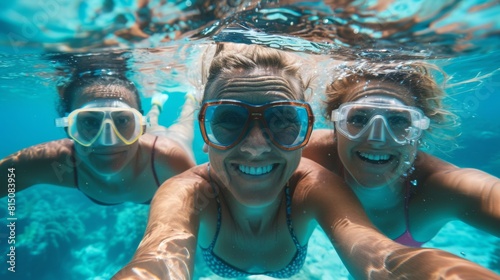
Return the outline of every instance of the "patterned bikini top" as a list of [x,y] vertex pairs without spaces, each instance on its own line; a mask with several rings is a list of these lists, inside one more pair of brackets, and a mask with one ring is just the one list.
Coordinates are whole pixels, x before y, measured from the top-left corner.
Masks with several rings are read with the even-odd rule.
[[[304,264],[307,253],[308,244],[307,243],[303,246],[299,243],[295,235],[291,219],[291,200],[289,188],[285,187],[286,201],[286,219],[288,228],[293,241],[297,249],[296,254],[288,265],[279,271],[260,273],[249,273],[241,270],[231,265],[214,254],[213,250],[219,234],[221,225],[221,205],[218,194],[216,198],[217,204],[217,226],[214,238],[208,248],[200,247],[202,251],[202,255],[210,269],[216,274],[222,277],[229,278],[234,278],[245,277],[253,275],[264,275],[275,278],[289,278],[298,273]],[[213,189],[215,193],[215,189],[212,184]]]

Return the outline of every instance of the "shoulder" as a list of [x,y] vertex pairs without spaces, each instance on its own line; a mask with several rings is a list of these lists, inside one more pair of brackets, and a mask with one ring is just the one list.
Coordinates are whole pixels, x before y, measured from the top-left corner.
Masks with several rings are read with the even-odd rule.
[[163,183],[158,190],[157,193],[158,196],[164,195],[172,197],[176,194],[184,196],[189,196],[196,195],[200,193],[206,193],[211,190],[210,183],[207,170],[207,163],[202,165],[198,165],[191,168],[170,178]]
[[187,155],[183,148],[175,141],[167,137],[162,136],[158,136],[150,134],[144,134],[141,138],[141,144],[145,146],[150,150],[154,149],[155,157],[178,157],[183,155]]
[[329,171],[320,164],[308,158],[302,157],[298,167],[293,175],[298,176],[303,179],[319,179],[314,177],[316,176],[334,176],[334,174],[333,173]]
[[205,216],[216,212],[216,205],[213,201],[216,199],[216,194],[210,185],[210,181],[207,170],[207,164],[203,164],[191,168],[166,180],[160,187],[156,193],[152,201],[151,206],[154,211],[157,215],[163,215],[165,211],[174,213],[182,212],[187,215],[197,214],[202,220]]
[[[419,153],[415,166],[415,171],[414,178],[418,181],[418,186],[416,189],[418,197],[426,201],[434,201],[438,204],[442,202],[447,202],[443,205],[453,205],[464,204],[468,201],[472,201],[484,195],[485,188],[489,188],[495,184],[499,184],[500,180],[492,175],[476,169],[470,168],[460,168],[452,164],[431,155],[423,153]],[[447,203],[452,200],[455,202],[451,204]]]
[[293,209],[298,209],[293,216],[303,223],[310,223],[310,221],[315,220],[325,229],[343,220],[348,220],[354,223],[369,225],[368,220],[359,201],[354,193],[341,177],[335,174],[316,163],[310,160],[303,158],[292,179],[291,184],[293,195],[292,201],[293,205]]
[[302,156],[310,159],[318,163],[328,169],[332,171],[337,173],[341,169],[340,162],[337,151],[336,144],[334,136],[334,131],[329,129],[314,130],[309,142],[303,150]]
[[415,161],[414,166],[417,172],[428,175],[434,174],[440,172],[453,170],[458,168],[458,167],[444,160],[437,157],[421,151],[419,151]]
[[415,169],[414,174],[411,176],[418,181],[420,186],[428,186],[436,192],[436,188],[444,187],[448,184],[447,181],[451,180],[458,175],[460,175],[468,169],[463,169],[432,155],[423,152],[419,152],[415,161],[414,167]]
[[350,189],[341,177],[328,170],[319,164],[306,158],[302,158],[300,163],[291,181],[295,185],[294,196],[303,198],[305,200],[311,200],[313,203],[334,197],[341,197],[344,193],[349,195],[352,191]]
[[168,138],[149,134],[145,134],[140,138],[141,151],[145,152],[147,157],[153,157],[155,168],[159,174],[163,174],[164,179],[187,170],[195,165],[188,154],[185,151],[178,143]]
[[328,129],[315,129],[312,133],[309,141],[307,146],[306,146],[305,150],[310,150],[323,149],[331,147],[334,145],[334,130]]

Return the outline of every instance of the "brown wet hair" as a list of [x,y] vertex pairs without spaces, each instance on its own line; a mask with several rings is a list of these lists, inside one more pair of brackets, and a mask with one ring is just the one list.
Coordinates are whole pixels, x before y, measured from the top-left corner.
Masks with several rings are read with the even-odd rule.
[[[62,117],[69,113],[76,108],[71,108],[78,94],[83,94],[84,88],[89,96],[89,100],[94,99],[108,98],[121,100],[128,104],[142,113],[142,106],[138,90],[135,84],[122,75],[103,75],[78,75],[68,82],[58,87],[59,98],[58,113]],[[101,89],[98,91],[92,91],[92,88]]]

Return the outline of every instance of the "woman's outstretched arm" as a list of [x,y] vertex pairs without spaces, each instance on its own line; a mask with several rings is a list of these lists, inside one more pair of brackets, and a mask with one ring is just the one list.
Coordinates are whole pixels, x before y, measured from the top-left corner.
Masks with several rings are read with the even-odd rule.
[[197,243],[197,238],[200,219],[200,211],[196,197],[200,187],[205,181],[193,171],[196,167],[166,181],[156,193],[151,204],[148,222],[145,234],[132,260],[111,279],[192,279],[194,268],[194,260]]
[[[6,183],[10,180],[15,186],[15,193],[37,184],[51,184],[61,186],[74,187],[73,173],[78,161],[74,159],[71,147],[73,144],[71,140],[65,139],[45,143],[29,147],[21,150],[5,158],[0,160],[0,181]],[[10,192],[7,184],[3,187],[3,183],[0,189],[0,197],[4,197]]]
[[500,276],[489,270],[474,263],[444,251],[436,249],[408,247],[397,243],[383,235],[373,226],[364,212],[361,205],[354,194],[341,178],[316,164],[309,162],[316,169],[322,169],[312,171],[301,180],[301,190],[306,188],[307,192],[303,192],[307,206],[314,214],[316,219],[331,241],[345,265],[353,276],[358,279],[500,279]]
[[494,235],[500,238],[500,179],[482,171],[470,168],[460,168],[433,156],[423,153],[419,153],[416,169],[416,175],[425,180],[419,179],[420,183],[419,190],[415,197],[411,202],[412,209],[426,209],[426,213],[434,213],[431,217],[422,214],[419,218],[419,212],[413,215],[420,219],[442,225],[452,220],[460,220],[465,223]]

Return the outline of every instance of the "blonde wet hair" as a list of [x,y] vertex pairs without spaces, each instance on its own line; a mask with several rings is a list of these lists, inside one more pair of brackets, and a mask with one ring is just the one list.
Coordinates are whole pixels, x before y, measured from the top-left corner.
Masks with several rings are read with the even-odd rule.
[[[421,139],[420,147],[425,150],[432,152],[436,148],[443,152],[449,152],[458,146],[456,145],[450,145],[450,141],[454,141],[459,134],[457,128],[460,124],[457,116],[446,108],[444,101],[446,95],[444,91],[446,84],[447,77],[446,73],[434,65],[422,62],[413,62],[409,63],[396,65],[386,64],[381,65],[371,64],[366,64],[361,67],[342,67],[342,73],[327,86],[326,91],[324,113],[326,118],[330,119],[331,112],[350,99],[355,92],[356,87],[362,84],[373,82],[388,82],[406,88],[410,94],[414,104],[407,104],[419,108],[431,121],[429,129],[425,130]],[[442,83],[436,81],[436,75],[441,75]],[[401,93],[402,100],[406,100],[402,96],[406,93]]]
[[305,81],[300,69],[301,64],[299,58],[287,52],[257,45],[250,45],[230,43],[221,43],[216,46],[214,57],[211,61],[208,70],[203,70],[205,87],[202,100],[203,102],[211,94],[212,86],[217,79],[230,79],[233,74],[238,71],[245,72],[250,74],[256,70],[265,70],[267,73],[283,77],[289,82],[289,86],[295,95],[296,100],[306,101],[305,92],[309,87],[309,80]]

